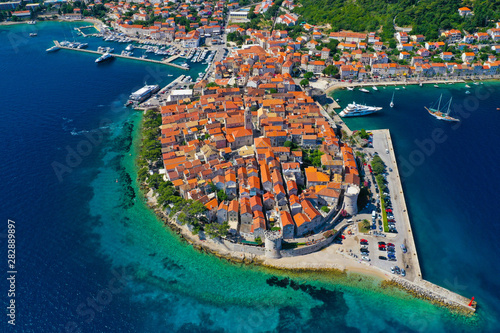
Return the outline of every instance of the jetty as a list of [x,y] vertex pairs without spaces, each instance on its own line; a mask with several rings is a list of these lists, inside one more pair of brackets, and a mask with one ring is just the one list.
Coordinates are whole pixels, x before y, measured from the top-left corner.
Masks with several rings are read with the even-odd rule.
[[[150,59],[145,59],[136,57],[120,55],[118,54],[113,54],[114,57],[140,61],[154,63],[158,64],[167,65],[175,68],[184,70],[188,71],[190,69],[170,62],[173,60],[170,60],[172,57],[168,59],[165,61],[154,60]],[[105,52],[94,51],[92,50],[73,48],[64,46],[62,46],[58,41],[54,40],[54,44],[61,49],[71,50],[76,51],[100,55],[104,54]]]

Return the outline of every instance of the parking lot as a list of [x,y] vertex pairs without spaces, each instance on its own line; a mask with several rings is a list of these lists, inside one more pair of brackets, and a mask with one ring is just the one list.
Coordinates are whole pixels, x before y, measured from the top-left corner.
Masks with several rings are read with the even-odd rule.
[[[364,256],[369,258],[372,264],[388,272],[391,272],[391,268],[396,266],[406,270],[406,279],[414,280],[420,273],[420,269],[417,261],[411,257],[416,256],[416,249],[413,248],[413,241],[409,241],[409,231],[407,227],[405,219],[407,218],[405,205],[399,179],[395,172],[396,166],[390,156],[394,156],[386,151],[391,148],[388,143],[385,131],[373,131],[373,148],[364,148],[364,152],[368,153],[367,161],[371,161],[372,156],[377,153],[385,163],[387,172],[386,176],[388,192],[388,196],[390,200],[392,212],[395,222],[394,224],[397,232],[380,232],[379,227],[379,220],[382,226],[382,219],[380,207],[377,212],[377,203],[381,203],[377,195],[375,178],[371,176],[368,165],[364,166],[365,178],[369,183],[370,192],[373,194],[372,201],[353,218],[355,222],[360,222],[365,219],[369,221],[371,226],[373,221],[372,214],[376,210],[376,229],[371,229],[370,233],[359,233],[352,238],[356,241],[345,242],[343,246],[346,251],[356,256],[355,259],[360,259]],[[394,243],[394,248],[395,261],[390,261],[388,257],[388,243]],[[386,245],[384,250],[379,249],[378,242],[385,242]],[[369,255],[364,255],[361,251],[362,246],[367,249]],[[401,244],[405,245],[407,253],[402,252]],[[366,239],[367,245],[359,244],[362,239]],[[387,259],[387,260],[379,259],[379,255]],[[357,223],[355,225],[357,229]]]

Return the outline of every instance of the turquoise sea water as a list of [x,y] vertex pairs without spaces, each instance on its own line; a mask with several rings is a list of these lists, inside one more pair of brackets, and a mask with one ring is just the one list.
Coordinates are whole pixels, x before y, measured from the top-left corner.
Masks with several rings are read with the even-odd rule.
[[[474,213],[463,202],[479,199],[476,191],[461,190],[462,182],[448,182],[442,186],[445,196],[433,187],[432,196],[426,189],[442,180],[449,172],[447,166],[440,166],[421,176],[418,167],[405,180],[404,185],[418,243],[424,275],[430,280],[468,296],[475,295],[482,306],[474,318],[464,318],[395,290],[380,290],[378,281],[363,276],[337,277],[330,274],[283,272],[252,266],[234,265],[195,250],[163,226],[146,207],[134,181],[134,156],[137,150],[130,140],[137,137],[141,114],[122,107],[129,93],[146,82],[164,85],[183,72],[171,68],[119,59],[98,67],[93,61],[95,56],[62,50],[52,54],[45,53],[53,38],[64,39],[77,24],[38,23],[38,38],[27,37],[33,26],[0,27],[0,88],[2,92],[2,110],[0,117],[3,162],[0,171],[2,190],[2,220],[16,219],[18,281],[18,330],[25,332],[81,331],[88,332],[307,332],[315,331],[374,332],[389,330],[401,332],[494,331],[499,311],[495,306],[495,267],[483,265],[493,258],[495,221],[485,210],[490,223],[467,219]],[[398,154],[405,154],[412,146],[403,139],[408,133],[397,128],[413,125],[422,132],[426,127],[426,116],[408,120],[385,111],[381,115],[350,126],[391,127]],[[491,166],[486,154],[478,153],[470,158]],[[479,134],[468,128],[464,141],[479,140]],[[381,91],[376,100],[366,102],[381,102],[391,96]],[[424,87],[416,101],[435,92]],[[488,181],[481,177],[486,197],[491,189]],[[442,157],[448,145],[441,145],[440,154],[432,155]],[[479,244],[490,246],[485,253],[480,250]],[[456,193],[470,193],[467,198],[457,197]],[[472,168],[474,175],[485,171]],[[460,217],[465,211],[467,215],[463,223]],[[464,143],[454,137],[450,142]],[[424,183],[420,177],[432,177]],[[470,204],[481,209],[476,201]],[[5,280],[0,287],[6,291]],[[409,109],[415,103],[408,100]],[[342,100],[353,97],[345,94]]]

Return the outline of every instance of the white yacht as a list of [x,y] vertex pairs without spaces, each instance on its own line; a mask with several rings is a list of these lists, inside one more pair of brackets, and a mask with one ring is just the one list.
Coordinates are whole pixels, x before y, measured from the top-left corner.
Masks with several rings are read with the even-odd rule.
[[113,55],[109,53],[106,53],[104,54],[100,57],[95,60],[96,63],[100,63],[111,59],[115,57]]
[[54,46],[51,47],[46,50],[46,52],[54,52],[60,50],[60,47],[54,45]]
[[349,104],[348,105],[348,106],[338,114],[342,117],[347,117],[362,116],[378,112],[383,108],[381,107],[369,106],[358,104],[354,102]]

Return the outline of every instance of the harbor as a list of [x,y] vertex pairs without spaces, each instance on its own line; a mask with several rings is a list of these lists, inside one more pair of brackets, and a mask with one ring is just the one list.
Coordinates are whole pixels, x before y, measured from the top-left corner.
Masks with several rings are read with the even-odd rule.
[[[170,62],[176,59],[176,58],[171,57],[165,61],[154,60],[137,57],[129,56],[125,55],[113,54],[113,56],[117,58],[121,58],[146,62],[167,65],[179,69],[185,70],[189,70],[189,68],[179,65]],[[55,46],[61,49],[77,51],[89,53],[101,56],[106,52],[102,52],[84,49],[78,48],[73,48],[61,45],[56,39],[54,41]]]

